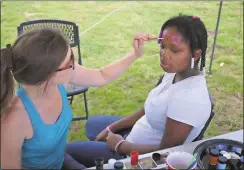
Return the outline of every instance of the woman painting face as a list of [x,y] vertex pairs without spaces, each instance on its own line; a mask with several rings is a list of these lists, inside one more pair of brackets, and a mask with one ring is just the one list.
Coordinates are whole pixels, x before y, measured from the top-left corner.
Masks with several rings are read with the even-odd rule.
[[69,48],[66,56],[64,61],[61,64],[57,70],[55,75],[52,78],[52,83],[55,84],[67,84],[67,80],[69,80],[72,75],[72,71],[74,70],[75,64],[75,58],[73,52],[71,48]]
[[166,29],[164,29],[162,37],[164,39],[161,41],[160,48],[160,65],[164,70],[165,71],[169,73],[177,73],[182,72],[190,68],[191,56],[192,56],[189,44],[184,40],[182,36],[177,30],[175,27],[166,27]]
[[74,59],[75,61],[74,57],[75,59],[73,52],[71,48],[69,48],[67,55],[65,59],[58,69],[57,68],[57,72],[66,70],[68,69],[72,69],[70,68],[74,69]]

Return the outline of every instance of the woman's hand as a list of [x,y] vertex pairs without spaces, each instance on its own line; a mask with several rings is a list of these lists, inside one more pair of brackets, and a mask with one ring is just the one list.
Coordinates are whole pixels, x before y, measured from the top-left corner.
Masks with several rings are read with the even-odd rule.
[[116,144],[122,140],[124,140],[124,139],[121,135],[115,134],[110,132],[109,134],[108,132],[108,135],[106,139],[109,147],[111,150],[115,151],[115,148]]
[[137,33],[134,38],[133,43],[134,53],[137,58],[141,57],[144,53],[144,41],[148,41],[149,37],[149,34],[147,33],[148,34],[144,33]]

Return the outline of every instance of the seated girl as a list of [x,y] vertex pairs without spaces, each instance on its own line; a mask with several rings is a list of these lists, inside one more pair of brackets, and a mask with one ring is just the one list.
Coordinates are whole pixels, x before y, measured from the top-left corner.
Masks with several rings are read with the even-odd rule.
[[[96,116],[92,117],[87,121],[86,128],[87,137],[93,141],[85,142],[74,142],[68,144],[66,152],[76,160],[87,167],[94,166],[94,161],[95,157],[103,157],[106,163],[111,158],[119,159],[135,150],[142,154],[158,150],[192,142],[199,134],[210,116],[211,106],[205,78],[202,74],[204,70],[207,44],[207,32],[205,26],[199,17],[192,16],[180,15],[167,20],[162,26],[158,41],[160,45],[160,65],[165,72],[163,80],[156,88],[152,89],[148,96],[142,109],[129,116],[123,118],[112,116]],[[125,129],[132,129],[127,134]]]

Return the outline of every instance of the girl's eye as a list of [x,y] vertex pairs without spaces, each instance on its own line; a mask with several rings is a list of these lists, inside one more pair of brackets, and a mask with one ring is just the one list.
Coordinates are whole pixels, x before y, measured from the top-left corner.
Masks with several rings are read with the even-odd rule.
[[[171,52],[172,50],[173,53],[177,53],[179,51],[177,49],[173,48],[169,48]],[[165,46],[161,44],[160,47],[161,50],[164,50],[165,48]]]

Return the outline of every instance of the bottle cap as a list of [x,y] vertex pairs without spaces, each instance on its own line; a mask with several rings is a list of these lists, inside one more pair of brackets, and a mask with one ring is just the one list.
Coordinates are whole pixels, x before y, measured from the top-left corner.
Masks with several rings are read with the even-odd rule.
[[159,161],[161,159],[161,155],[158,153],[153,153],[152,155],[152,159],[155,161]]
[[233,152],[229,152],[229,154],[232,158],[233,159],[240,159],[240,156],[237,154]]
[[122,162],[117,161],[117,162],[114,163],[114,168],[117,169],[123,169],[124,165]]
[[139,153],[137,151],[133,151],[130,153],[131,161],[131,165],[134,166],[138,165],[138,161]]
[[227,148],[229,151],[232,151],[232,145],[228,145]]
[[204,151],[208,154],[210,154],[210,150],[216,148],[212,146],[211,146],[209,147]]
[[227,146],[224,144],[219,144],[215,146],[216,149],[221,150],[227,150]]
[[96,157],[95,160],[95,164],[98,165],[103,165],[104,164],[104,160],[103,157]]
[[222,156],[221,155],[218,159],[218,162],[222,164],[226,164],[228,160],[226,157]]
[[240,162],[243,163],[244,163],[244,157],[243,155],[240,159]]
[[215,149],[210,149],[210,154],[213,156],[219,156],[219,150]]
[[241,157],[242,155],[242,149],[238,147],[236,147],[235,152],[235,153]]
[[227,158],[229,161],[231,158],[231,157],[229,153],[226,153],[222,155]]
[[232,146],[232,147],[231,151],[234,152],[235,152],[238,147]]
[[220,155],[223,156],[224,154],[228,154],[229,153],[223,150],[221,152],[220,150]]
[[115,159],[109,159],[108,162],[109,169],[113,169],[114,167],[114,165],[116,161]]

